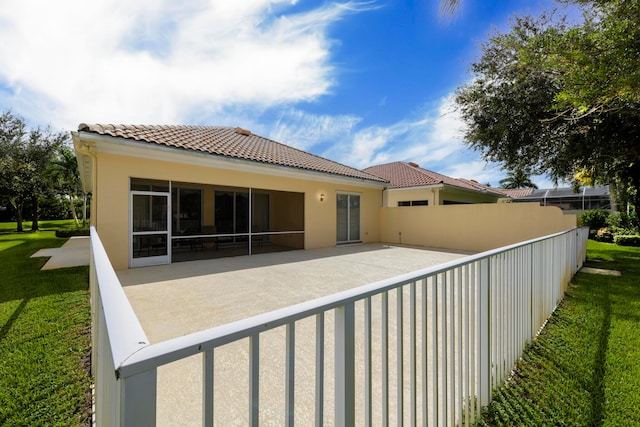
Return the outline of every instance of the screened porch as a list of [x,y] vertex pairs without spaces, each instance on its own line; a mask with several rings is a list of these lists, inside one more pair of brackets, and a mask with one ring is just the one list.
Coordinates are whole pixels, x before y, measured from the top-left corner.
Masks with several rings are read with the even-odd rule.
[[304,194],[300,193],[263,189],[222,186],[170,181],[161,181],[134,178],[130,180],[131,205],[131,266],[138,266],[282,251],[304,249]]

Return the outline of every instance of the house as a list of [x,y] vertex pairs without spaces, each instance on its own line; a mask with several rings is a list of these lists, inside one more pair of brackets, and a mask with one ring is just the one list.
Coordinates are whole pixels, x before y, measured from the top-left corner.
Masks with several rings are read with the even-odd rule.
[[256,135],[245,129],[213,126],[145,126],[82,124],[72,134],[84,190],[92,195],[92,223],[100,235],[114,269],[163,264],[178,261],[286,250],[328,247],[343,243],[379,241],[381,191],[389,185],[385,179]]
[[506,196],[501,192],[472,180],[456,179],[422,168],[418,164],[411,162],[403,162],[399,161],[365,168],[364,171],[388,180],[390,184],[384,193],[384,206],[388,207],[405,206],[430,206],[460,204],[489,203],[495,203]]
[[396,162],[359,170],[256,135],[246,129],[215,126],[149,126],[82,124],[72,135],[84,190],[92,195],[92,220],[115,270],[185,261],[300,249],[322,248],[351,243],[397,243],[469,251],[482,251],[565,230],[575,226],[576,218],[562,215],[560,209],[540,207],[538,203],[520,204],[496,203],[504,194],[474,181],[450,178],[421,168],[413,163]]
[[543,206],[555,206],[560,208],[566,213],[579,213],[585,210],[596,209],[600,209],[607,210],[611,209],[611,200],[609,186],[597,186],[591,187],[580,187],[577,192],[572,188],[534,189],[530,188],[520,189],[500,189],[504,192],[516,202],[536,202]]

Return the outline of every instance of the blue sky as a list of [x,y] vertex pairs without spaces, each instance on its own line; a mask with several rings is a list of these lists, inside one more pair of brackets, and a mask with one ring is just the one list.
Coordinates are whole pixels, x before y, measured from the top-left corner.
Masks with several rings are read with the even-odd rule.
[[[461,139],[461,123],[450,100],[455,89],[471,79],[470,63],[479,56],[479,45],[494,28],[506,30],[513,13],[532,14],[558,6],[550,0],[514,1],[466,1],[453,19],[444,21],[438,13],[439,1],[398,0],[355,2],[260,0],[175,1],[171,0],[63,0],[57,1],[3,0],[0,19],[0,110],[11,109],[34,125],[50,125],[57,130],[75,130],[79,123],[182,124],[239,126],[287,144],[359,168],[392,161],[413,161],[426,168],[455,177],[473,179],[496,186],[506,173],[497,165],[484,163],[479,154],[466,148]],[[533,178],[542,188],[552,185],[546,178]]]

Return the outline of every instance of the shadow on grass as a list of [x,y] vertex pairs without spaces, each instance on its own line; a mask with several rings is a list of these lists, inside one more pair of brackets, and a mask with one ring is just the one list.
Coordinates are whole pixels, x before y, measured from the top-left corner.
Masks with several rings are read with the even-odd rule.
[[9,331],[24,309],[29,300],[29,298],[22,300],[18,306],[13,312],[9,318],[5,323],[0,329],[0,344],[7,335]]
[[586,266],[622,271],[621,277],[581,273],[574,278],[559,306],[540,335],[525,351],[510,380],[493,393],[494,398],[478,425],[488,426],[537,425],[638,425],[637,392],[639,383],[636,366],[637,331],[640,326],[640,253],[638,249],[590,242]]
[[0,304],[15,300],[26,300],[54,294],[73,292],[88,288],[88,267],[75,267],[44,271],[40,270],[49,257],[30,257],[39,250],[46,248],[56,248],[62,246],[67,240],[54,237],[53,232],[43,232],[41,233],[18,233],[0,236],[0,277],[2,281],[0,288]]

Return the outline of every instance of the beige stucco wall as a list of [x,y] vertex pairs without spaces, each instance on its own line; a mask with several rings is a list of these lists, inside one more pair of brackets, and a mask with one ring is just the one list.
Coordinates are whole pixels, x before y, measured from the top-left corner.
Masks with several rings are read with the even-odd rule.
[[564,215],[560,209],[555,207],[541,207],[538,203],[498,204],[485,204],[415,207],[393,207],[381,209],[381,230],[380,237],[382,242],[425,246],[472,251],[484,251],[569,229],[576,226],[576,215]]
[[[304,193],[305,249],[328,247],[336,245],[336,193],[341,191],[361,194],[361,240],[367,243],[380,241],[379,233],[381,198],[381,189],[371,188],[357,185],[343,184],[276,176],[225,169],[216,169],[179,163],[110,154],[98,152],[94,193],[95,225],[115,270],[128,268],[129,244],[129,177],[164,180],[213,185],[275,190]],[[205,193],[205,200],[211,200],[212,196]],[[325,194],[324,202],[320,202],[320,194]]]
[[500,196],[489,193],[484,193],[453,188],[449,187],[441,188],[435,186],[428,188],[407,188],[386,190],[384,197],[386,207],[398,207],[398,202],[403,201],[409,201],[428,200],[429,206],[443,205],[445,200],[450,202],[467,203],[496,203]]
[[397,207],[399,201],[405,201],[428,200],[429,206],[439,205],[439,200],[438,196],[439,188],[409,188],[407,189],[393,189],[385,191],[385,206],[390,207]]

